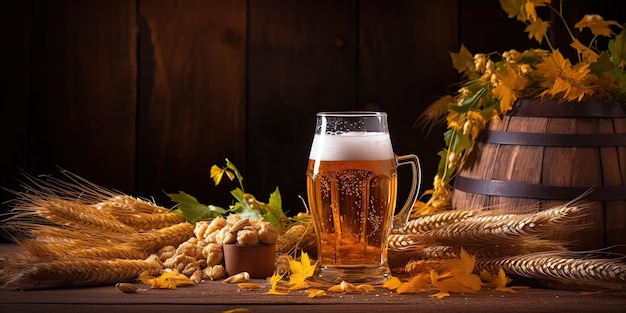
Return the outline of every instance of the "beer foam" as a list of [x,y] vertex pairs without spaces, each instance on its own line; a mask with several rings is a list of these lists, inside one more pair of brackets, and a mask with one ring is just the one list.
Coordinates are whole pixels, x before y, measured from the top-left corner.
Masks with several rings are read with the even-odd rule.
[[313,160],[334,161],[359,160],[387,160],[395,158],[391,145],[390,137],[388,133],[374,133],[352,132],[347,132],[342,134],[328,135],[323,135],[315,134],[310,153],[309,158]]

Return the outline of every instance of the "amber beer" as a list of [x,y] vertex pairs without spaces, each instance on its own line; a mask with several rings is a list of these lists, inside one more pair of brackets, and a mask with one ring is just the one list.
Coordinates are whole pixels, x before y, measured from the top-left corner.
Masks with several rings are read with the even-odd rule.
[[318,134],[314,136],[307,172],[307,191],[311,212],[318,237],[318,261],[321,269],[318,279],[329,281],[380,282],[386,280],[388,274],[386,242],[396,203],[397,164],[388,133],[345,132],[334,134]]
[[320,238],[320,242],[318,259],[322,265],[333,267],[341,266],[354,267],[378,267],[385,264],[384,248],[390,220],[394,210],[396,194],[395,188],[396,182],[395,160],[329,161],[309,160],[308,193],[312,196],[309,200]]

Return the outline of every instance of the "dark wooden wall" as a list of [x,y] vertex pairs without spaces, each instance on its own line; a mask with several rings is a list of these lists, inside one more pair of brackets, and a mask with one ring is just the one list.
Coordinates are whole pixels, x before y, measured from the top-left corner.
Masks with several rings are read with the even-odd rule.
[[[446,0],[428,1],[406,0],[292,0],[123,0],[101,1],[75,0],[4,0],[0,5],[2,12],[1,122],[0,186],[16,190],[21,168],[31,174],[56,174],[59,166],[105,187],[144,197],[153,197],[161,205],[172,206],[164,193],[187,191],[204,203],[228,206],[233,183],[215,187],[209,176],[209,168],[229,157],[244,174],[246,190],[264,200],[279,185],[286,209],[292,213],[303,210],[298,196],[305,197],[305,168],[317,110],[387,110],[392,138],[397,154],[415,153],[423,160],[424,188],[430,188],[438,160],[436,153],[443,146],[441,127],[429,135],[412,125],[422,110],[437,97],[453,89],[458,77],[450,62],[447,51],[457,51],[462,41],[473,53],[535,46],[522,32],[523,24],[507,18],[497,1]],[[591,8],[611,19],[624,20],[612,1],[572,1],[573,23]],[[1,192],[3,202],[13,195]]]

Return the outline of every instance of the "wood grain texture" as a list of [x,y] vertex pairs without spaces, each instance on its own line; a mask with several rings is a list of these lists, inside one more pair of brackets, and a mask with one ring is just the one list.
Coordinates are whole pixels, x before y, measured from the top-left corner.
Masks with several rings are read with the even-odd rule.
[[305,177],[307,161],[315,126],[315,113],[324,110],[356,109],[357,35],[357,2],[323,0],[314,2],[303,0],[289,1],[261,0],[250,2],[249,15],[249,36],[247,152],[247,165],[248,189],[264,201],[278,185],[283,196],[283,209],[293,214],[304,209],[298,196],[306,197],[306,182]]
[[[432,187],[432,183],[439,160],[437,153],[443,145],[443,133],[445,126],[438,127],[429,134],[422,129],[414,127],[415,121],[427,106],[441,96],[446,94],[448,85],[457,78],[457,73],[452,67],[448,52],[457,50],[458,40],[458,1],[447,0],[430,2],[405,0],[401,1],[382,1],[367,0],[359,2],[359,49],[358,96],[359,108],[386,111],[389,115],[389,127],[395,154],[416,154],[422,163],[423,177],[421,192]],[[403,203],[410,185],[410,170],[400,167],[399,172],[399,187],[398,205]]]
[[213,164],[223,165],[226,157],[245,170],[245,128],[246,112],[245,108],[246,26],[246,1],[182,1],[162,0],[140,2],[139,12],[140,34],[140,92],[138,102],[138,113],[137,178],[140,194],[154,197],[166,206],[172,204],[163,193],[175,193],[182,190],[197,197],[203,203],[226,206],[230,203],[229,186],[221,192],[214,188],[209,176],[210,168]]
[[[622,166],[626,162],[619,152],[623,147],[616,145],[609,147],[586,147],[580,146],[568,147],[509,144],[477,143],[471,165],[459,170],[459,176],[481,180],[484,184],[489,180],[496,180],[546,186],[581,187],[586,188],[623,185]],[[576,220],[575,225],[579,226],[575,232],[559,232],[553,239],[562,240],[576,250],[590,250],[625,244],[623,235],[624,229],[624,201],[592,201],[593,208]],[[502,122],[490,121],[488,130],[526,133],[547,134],[585,134],[620,133],[624,130],[623,118],[547,118],[514,116],[504,116]],[[460,209],[468,209],[483,206],[492,206],[510,212],[526,208],[549,208],[560,205],[575,198],[552,200],[535,197],[522,197],[475,194],[458,190],[454,190],[453,207]],[[621,246],[613,250],[623,251]]]
[[32,88],[32,119],[29,157],[34,174],[51,173],[59,166],[88,178],[97,177],[99,182],[107,187],[134,192],[136,66],[135,57],[135,12],[134,1],[124,0],[105,2],[93,2],[65,0],[36,2],[37,8],[33,11],[31,84]]
[[[28,141],[30,124],[29,117],[31,110],[31,96],[30,73],[27,69],[31,69],[31,46],[32,18],[30,14],[32,7],[31,1],[11,0],[0,2],[0,35],[3,41],[3,47],[0,51],[0,68],[2,68],[2,75],[0,75],[0,139],[3,147],[0,156],[0,186],[11,189],[18,189],[16,178],[20,175],[19,168],[27,168],[29,164],[28,158],[29,150],[29,145]],[[0,190],[0,203],[6,203],[13,195]],[[1,207],[0,212],[5,211]]]

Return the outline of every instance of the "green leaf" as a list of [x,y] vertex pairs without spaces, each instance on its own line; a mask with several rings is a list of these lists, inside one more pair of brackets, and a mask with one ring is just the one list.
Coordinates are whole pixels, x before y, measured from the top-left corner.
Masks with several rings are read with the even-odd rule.
[[258,220],[262,218],[262,217],[261,213],[257,210],[256,210],[251,207],[244,201],[240,201],[231,206],[231,211],[238,215],[242,217],[246,217],[252,220]]
[[270,194],[269,203],[265,206],[268,212],[264,215],[264,219],[269,222],[280,232],[282,231],[280,222],[282,217],[286,217],[282,208],[282,200],[280,192],[278,187],[276,187],[275,191]]
[[226,159],[226,163],[227,167],[228,168],[234,172],[239,182],[242,189],[243,189],[243,177],[233,163],[228,159]]
[[282,209],[282,201],[280,192],[278,187],[276,187],[275,191],[270,194],[269,202],[268,205],[273,209],[277,210],[280,214],[284,214],[283,210]]
[[276,215],[271,212],[267,211],[263,216],[263,219],[268,222],[272,224],[273,227],[277,229],[280,234],[282,232],[280,220]]
[[615,68],[615,67],[608,52],[606,51],[602,51],[599,56],[599,59],[595,62],[590,64],[590,73],[598,76],[599,77]]
[[204,205],[198,202],[196,198],[180,190],[178,194],[167,194],[172,201],[178,203],[178,208],[182,213],[185,218],[188,222],[194,223],[198,221],[217,217],[228,212],[224,209],[216,206],[210,205],[211,206]]
[[245,195],[244,191],[240,188],[236,188],[230,192],[233,197],[239,202],[244,202],[244,195]]
[[619,66],[622,62],[626,62],[626,30],[623,29],[614,39],[609,41],[608,46],[608,50],[610,51],[614,66]]

